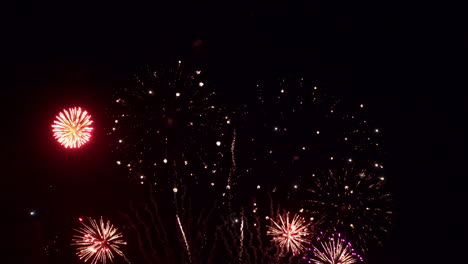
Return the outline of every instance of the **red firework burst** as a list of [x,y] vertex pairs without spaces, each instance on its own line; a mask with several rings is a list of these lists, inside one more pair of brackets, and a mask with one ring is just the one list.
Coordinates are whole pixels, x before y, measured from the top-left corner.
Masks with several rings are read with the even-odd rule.
[[52,126],[53,130],[52,131],[55,138],[60,144],[66,148],[78,148],[80,147],[90,140],[92,128],[91,125],[93,122],[90,115],[79,107],[75,107],[73,108],[65,109],[56,116],[56,120],[54,120],[54,124]]

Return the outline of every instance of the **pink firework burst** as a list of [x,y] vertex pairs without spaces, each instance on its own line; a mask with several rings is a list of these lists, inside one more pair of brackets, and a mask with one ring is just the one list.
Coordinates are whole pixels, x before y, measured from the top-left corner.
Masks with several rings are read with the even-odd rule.
[[[351,243],[342,238],[340,233],[331,236],[324,241],[320,242],[320,246],[318,247],[313,246],[313,257],[309,258],[309,263],[320,264],[352,264],[363,261],[363,259],[355,250],[352,246]],[[320,239],[317,240],[320,241]]]
[[279,246],[282,253],[291,252],[294,256],[306,250],[304,244],[309,242],[307,236],[309,235],[308,230],[309,225],[304,218],[298,215],[294,215],[292,219],[290,220],[288,212],[283,215],[279,215],[277,221],[270,219],[273,225],[269,225],[268,228],[267,235],[273,236],[272,241]]
[[80,259],[84,259],[85,262],[91,260],[90,264],[105,263],[108,259],[111,263],[115,254],[125,257],[120,248],[121,245],[126,245],[126,242],[123,240],[122,235],[109,221],[104,222],[102,216],[99,222],[91,218],[88,218],[89,224],[86,224],[81,218],[79,219],[82,225],[78,229],[74,229],[79,233],[73,236],[72,245],[77,246],[77,254]]
[[53,130],[52,131],[55,138],[60,144],[66,148],[78,148],[80,147],[90,140],[92,128],[91,125],[93,122],[90,115],[79,107],[75,107],[73,108],[65,109],[56,116],[56,120],[54,120],[54,124],[52,126]]

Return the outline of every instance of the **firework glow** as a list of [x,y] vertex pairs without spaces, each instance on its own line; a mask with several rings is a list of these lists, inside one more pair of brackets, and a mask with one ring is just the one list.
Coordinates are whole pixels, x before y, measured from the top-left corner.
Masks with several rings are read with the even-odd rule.
[[340,233],[339,233],[328,238],[328,241],[324,242],[320,242],[320,246],[318,248],[314,246],[313,249],[313,253],[314,257],[310,258],[309,263],[320,264],[351,264],[363,261],[362,257],[356,253],[350,242],[348,242],[342,238]]
[[273,236],[272,240],[280,247],[281,251],[285,253],[290,252],[294,255],[297,255],[305,250],[304,244],[310,242],[307,238],[309,225],[305,222],[304,218],[298,215],[294,215],[292,219],[289,218],[289,213],[286,213],[284,216],[280,215],[278,217],[279,221],[277,221],[270,219],[273,224],[268,227],[267,235]]
[[84,110],[79,107],[75,107],[73,108],[65,109],[56,116],[56,120],[54,120],[54,124],[52,126],[53,130],[52,131],[55,138],[60,144],[66,148],[79,148],[90,140],[92,128],[91,125],[93,122],[90,115]]
[[120,248],[121,245],[126,245],[126,242],[123,240],[122,235],[109,221],[103,222],[102,216],[99,222],[91,218],[88,218],[89,224],[86,224],[80,217],[81,228],[75,229],[79,234],[74,236],[72,245],[77,246],[77,254],[80,259],[84,259],[85,263],[91,260],[90,264],[105,263],[109,260],[111,263],[115,254],[125,257]]

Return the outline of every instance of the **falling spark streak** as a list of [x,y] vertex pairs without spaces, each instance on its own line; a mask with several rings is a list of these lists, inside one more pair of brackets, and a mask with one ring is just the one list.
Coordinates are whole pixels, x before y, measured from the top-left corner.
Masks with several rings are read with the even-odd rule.
[[187,252],[189,256],[189,262],[192,263],[192,260],[190,248],[188,242],[186,238],[186,236],[181,223],[178,215],[176,215],[176,216],[178,223],[180,229],[185,243]]
[[66,148],[78,148],[80,147],[90,140],[92,128],[91,125],[93,122],[90,115],[86,111],[82,111],[81,107],[76,107],[74,108],[64,109],[56,118],[52,126],[53,130],[52,131],[55,138],[60,144]]
[[236,138],[236,130],[234,129],[233,133],[233,137],[231,145],[231,155],[232,165],[228,178],[228,185],[226,186],[231,186],[232,176],[234,175],[236,168],[235,150]]
[[272,240],[277,243],[283,253],[286,253],[290,251],[293,255],[297,255],[305,250],[305,246],[302,244],[310,242],[307,238],[308,233],[307,231],[309,224],[305,223],[305,219],[298,215],[294,215],[291,222],[289,218],[289,213],[286,213],[285,216],[279,215],[279,221],[277,222],[270,218],[273,225],[269,226],[268,227],[267,235],[273,236]]
[[240,233],[240,244],[239,259],[239,263],[242,263],[243,248],[244,232],[244,218],[242,217],[241,216]]
[[80,217],[80,221],[83,226],[75,230],[80,234],[74,236],[72,245],[77,245],[77,253],[78,257],[86,262],[91,259],[91,264],[104,263],[108,260],[112,262],[115,253],[123,257],[125,256],[120,249],[120,245],[126,245],[126,242],[122,239],[122,235],[108,220],[105,224],[102,216],[99,222],[91,218],[88,218],[90,225],[83,222]]

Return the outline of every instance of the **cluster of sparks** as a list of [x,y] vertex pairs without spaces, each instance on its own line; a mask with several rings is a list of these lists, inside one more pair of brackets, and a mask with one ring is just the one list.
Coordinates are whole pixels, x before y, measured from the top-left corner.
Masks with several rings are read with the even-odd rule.
[[52,126],[53,130],[52,131],[55,138],[60,144],[66,148],[79,148],[90,140],[92,128],[91,125],[93,122],[90,115],[84,110],[79,107],[75,107],[73,108],[65,109],[56,116],[56,120],[54,120],[54,124]]
[[74,236],[72,245],[78,246],[76,248],[78,257],[86,262],[91,260],[90,264],[105,263],[109,260],[111,263],[115,254],[122,256],[125,256],[120,248],[121,245],[126,245],[122,235],[109,221],[104,222],[102,216],[99,222],[92,218],[88,218],[89,224],[86,224],[80,217],[81,226],[77,229],[74,230],[79,234]]
[[304,251],[307,248],[303,245],[310,241],[307,239],[308,233],[308,228],[309,226],[306,222],[304,218],[298,215],[294,215],[291,220],[288,212],[283,215],[279,215],[277,221],[270,219],[272,223],[268,228],[267,235],[272,236],[273,242],[277,244],[281,248],[283,253],[291,252],[294,256]]
[[348,242],[343,238],[342,238],[340,232],[336,235],[331,235],[326,242],[320,242],[320,246],[318,247],[313,246],[313,256],[308,261],[308,263],[321,264],[351,264],[363,261],[362,257],[356,253],[350,242]]

